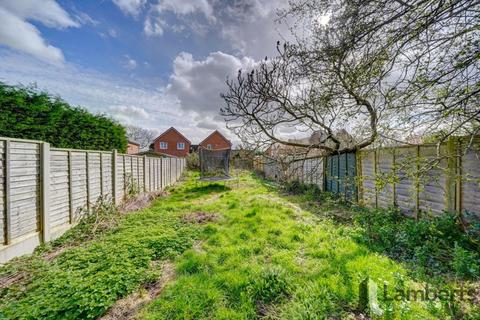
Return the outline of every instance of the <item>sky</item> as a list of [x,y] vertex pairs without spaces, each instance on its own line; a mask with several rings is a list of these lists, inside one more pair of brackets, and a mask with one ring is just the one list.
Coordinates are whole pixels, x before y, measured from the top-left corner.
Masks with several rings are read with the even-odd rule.
[[277,41],[285,40],[288,34],[288,25],[277,22],[277,11],[287,7],[287,0],[52,0],[0,0],[0,81],[13,85],[31,86],[59,96],[72,105],[83,107],[94,113],[104,113],[121,122],[154,130],[159,133],[174,125],[194,143],[198,143],[216,128],[238,144],[237,139],[226,128],[218,110],[224,105],[219,94],[226,90],[225,83],[226,77],[235,77],[239,69],[249,70],[260,60],[275,55]]

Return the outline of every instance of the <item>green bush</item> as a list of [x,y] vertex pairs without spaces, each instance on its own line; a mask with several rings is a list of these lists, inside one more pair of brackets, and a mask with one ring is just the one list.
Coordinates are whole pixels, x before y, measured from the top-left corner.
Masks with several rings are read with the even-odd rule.
[[459,277],[475,278],[480,277],[479,269],[473,266],[479,262],[476,245],[470,241],[469,237],[461,228],[455,215],[446,213],[440,216],[416,221],[401,214],[397,209],[379,210],[360,210],[355,217],[356,222],[361,226],[360,240],[372,248],[398,260],[409,262],[413,265],[422,269],[428,274],[454,273]]
[[473,278],[480,278],[480,257],[478,252],[469,251],[463,248],[455,243],[453,254],[453,258],[451,262],[451,265],[456,274],[460,276],[467,276]]
[[58,97],[54,98],[47,93],[25,88],[8,86],[0,81],[0,136],[16,138],[39,140],[49,142],[53,147],[98,150],[108,150],[117,149],[121,152],[125,152],[127,145],[126,132],[124,127],[104,115],[94,115],[79,107],[72,107]]
[[197,152],[191,152],[193,153],[189,153],[186,160],[187,168],[187,169],[192,170],[198,170],[200,169],[199,162],[199,157]]
[[285,191],[292,194],[305,194],[307,198],[308,199],[312,200],[319,199],[322,195],[322,193],[320,189],[317,185],[313,184],[304,184],[297,180],[295,180],[290,182],[286,182],[284,186]]

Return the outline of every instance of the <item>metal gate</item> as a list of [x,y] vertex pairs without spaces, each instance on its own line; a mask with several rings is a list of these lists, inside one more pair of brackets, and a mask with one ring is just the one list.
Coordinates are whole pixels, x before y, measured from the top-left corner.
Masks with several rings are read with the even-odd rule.
[[356,170],[356,157],[355,153],[345,153],[338,155],[331,155],[326,158],[325,179],[325,190],[332,193],[340,196],[344,196],[347,200],[357,201]]

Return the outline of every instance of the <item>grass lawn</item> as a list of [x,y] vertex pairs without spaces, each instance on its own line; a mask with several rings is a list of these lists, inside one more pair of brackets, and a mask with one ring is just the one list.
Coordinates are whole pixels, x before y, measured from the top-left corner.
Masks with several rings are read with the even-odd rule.
[[[95,237],[78,245],[78,231],[74,230],[51,245],[40,249],[32,256],[18,259],[0,269],[0,276],[19,275],[20,279],[0,290],[0,318],[13,319],[75,319],[96,318],[104,314],[120,298],[147,291],[165,272],[165,261],[170,261],[174,272],[150,300],[146,300],[131,316],[140,319],[252,319],[264,317],[268,319],[366,319],[358,309],[359,284],[367,276],[378,284],[378,300],[385,319],[447,319],[452,311],[452,303],[430,302],[390,301],[384,298],[383,286],[386,282],[389,297],[393,297],[395,289],[420,288],[425,284],[411,280],[407,268],[355,241],[356,227],[337,224],[301,208],[302,197],[282,196],[275,187],[255,178],[248,173],[242,174],[239,183],[219,184],[197,183],[195,173],[188,173],[184,182],[170,189],[170,195],[156,200],[149,208],[116,218],[114,226]],[[53,258],[45,258],[59,248],[66,248]],[[471,319],[478,318],[477,310],[472,310]]]

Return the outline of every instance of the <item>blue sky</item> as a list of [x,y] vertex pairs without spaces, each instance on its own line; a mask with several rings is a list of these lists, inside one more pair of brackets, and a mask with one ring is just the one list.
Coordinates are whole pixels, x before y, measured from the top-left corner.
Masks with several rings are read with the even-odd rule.
[[0,5],[0,80],[11,84],[35,85],[39,88],[60,96],[72,104],[82,106],[94,112],[106,113],[123,123],[142,126],[159,132],[171,126],[175,126],[186,134],[194,142],[198,142],[213,129],[219,129],[229,135],[218,112],[222,104],[219,94],[224,90],[224,82],[227,76],[234,76],[239,68],[248,69],[254,67],[257,61],[274,54],[276,42],[288,34],[286,25],[276,23],[276,10],[286,7],[286,0],[150,0],[81,0],[1,0]]

